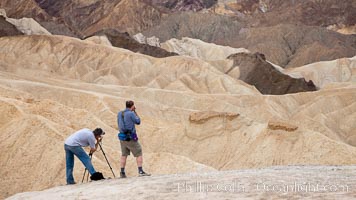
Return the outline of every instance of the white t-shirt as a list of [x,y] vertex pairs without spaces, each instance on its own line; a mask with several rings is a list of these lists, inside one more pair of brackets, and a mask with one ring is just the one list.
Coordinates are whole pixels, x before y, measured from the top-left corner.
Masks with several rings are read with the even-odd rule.
[[91,148],[95,148],[95,142],[96,140],[94,134],[90,129],[85,128],[76,132],[70,136],[65,140],[65,144],[71,146],[79,146],[83,147],[90,146]]

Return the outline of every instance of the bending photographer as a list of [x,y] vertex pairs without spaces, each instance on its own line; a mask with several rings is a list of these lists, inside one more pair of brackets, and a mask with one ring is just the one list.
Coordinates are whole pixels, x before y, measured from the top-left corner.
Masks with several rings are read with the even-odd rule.
[[92,180],[99,180],[98,178],[100,173],[95,171],[90,158],[87,154],[82,147],[90,146],[90,155],[96,151],[100,141],[101,141],[102,137],[105,133],[101,128],[96,128],[93,132],[89,129],[85,128],[78,131],[68,137],[65,141],[64,147],[66,155],[66,178],[67,184],[77,184],[74,180],[73,174],[74,162],[74,154],[80,160],[89,172]]

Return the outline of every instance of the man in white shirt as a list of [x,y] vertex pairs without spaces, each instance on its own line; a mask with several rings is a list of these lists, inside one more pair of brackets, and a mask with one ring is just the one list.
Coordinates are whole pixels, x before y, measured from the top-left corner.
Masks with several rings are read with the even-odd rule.
[[64,148],[66,153],[66,178],[67,184],[75,184],[73,175],[74,159],[74,155],[76,155],[86,168],[92,176],[96,172],[91,162],[91,160],[87,153],[86,153],[82,147],[90,146],[90,154],[94,153],[97,149],[98,145],[102,138],[105,133],[101,128],[96,128],[93,132],[89,129],[85,128],[76,132],[70,136],[65,140]]

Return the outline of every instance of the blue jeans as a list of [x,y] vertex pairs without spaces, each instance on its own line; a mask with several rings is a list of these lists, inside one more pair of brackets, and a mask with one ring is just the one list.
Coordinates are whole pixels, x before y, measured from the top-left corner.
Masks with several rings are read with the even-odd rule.
[[88,170],[91,175],[95,173],[96,172],[91,162],[90,158],[83,148],[79,146],[70,146],[65,144],[64,147],[66,155],[66,178],[67,184],[73,184],[75,183],[73,175],[74,161],[74,155],[76,155],[83,164]]

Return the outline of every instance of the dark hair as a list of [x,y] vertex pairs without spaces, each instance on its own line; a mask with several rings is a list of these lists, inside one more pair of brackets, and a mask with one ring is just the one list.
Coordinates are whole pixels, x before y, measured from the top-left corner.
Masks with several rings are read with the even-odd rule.
[[128,101],[126,101],[126,108],[131,108],[134,104],[134,102],[130,100]]
[[100,128],[96,128],[93,132],[95,136],[98,136],[103,135],[106,133]]

